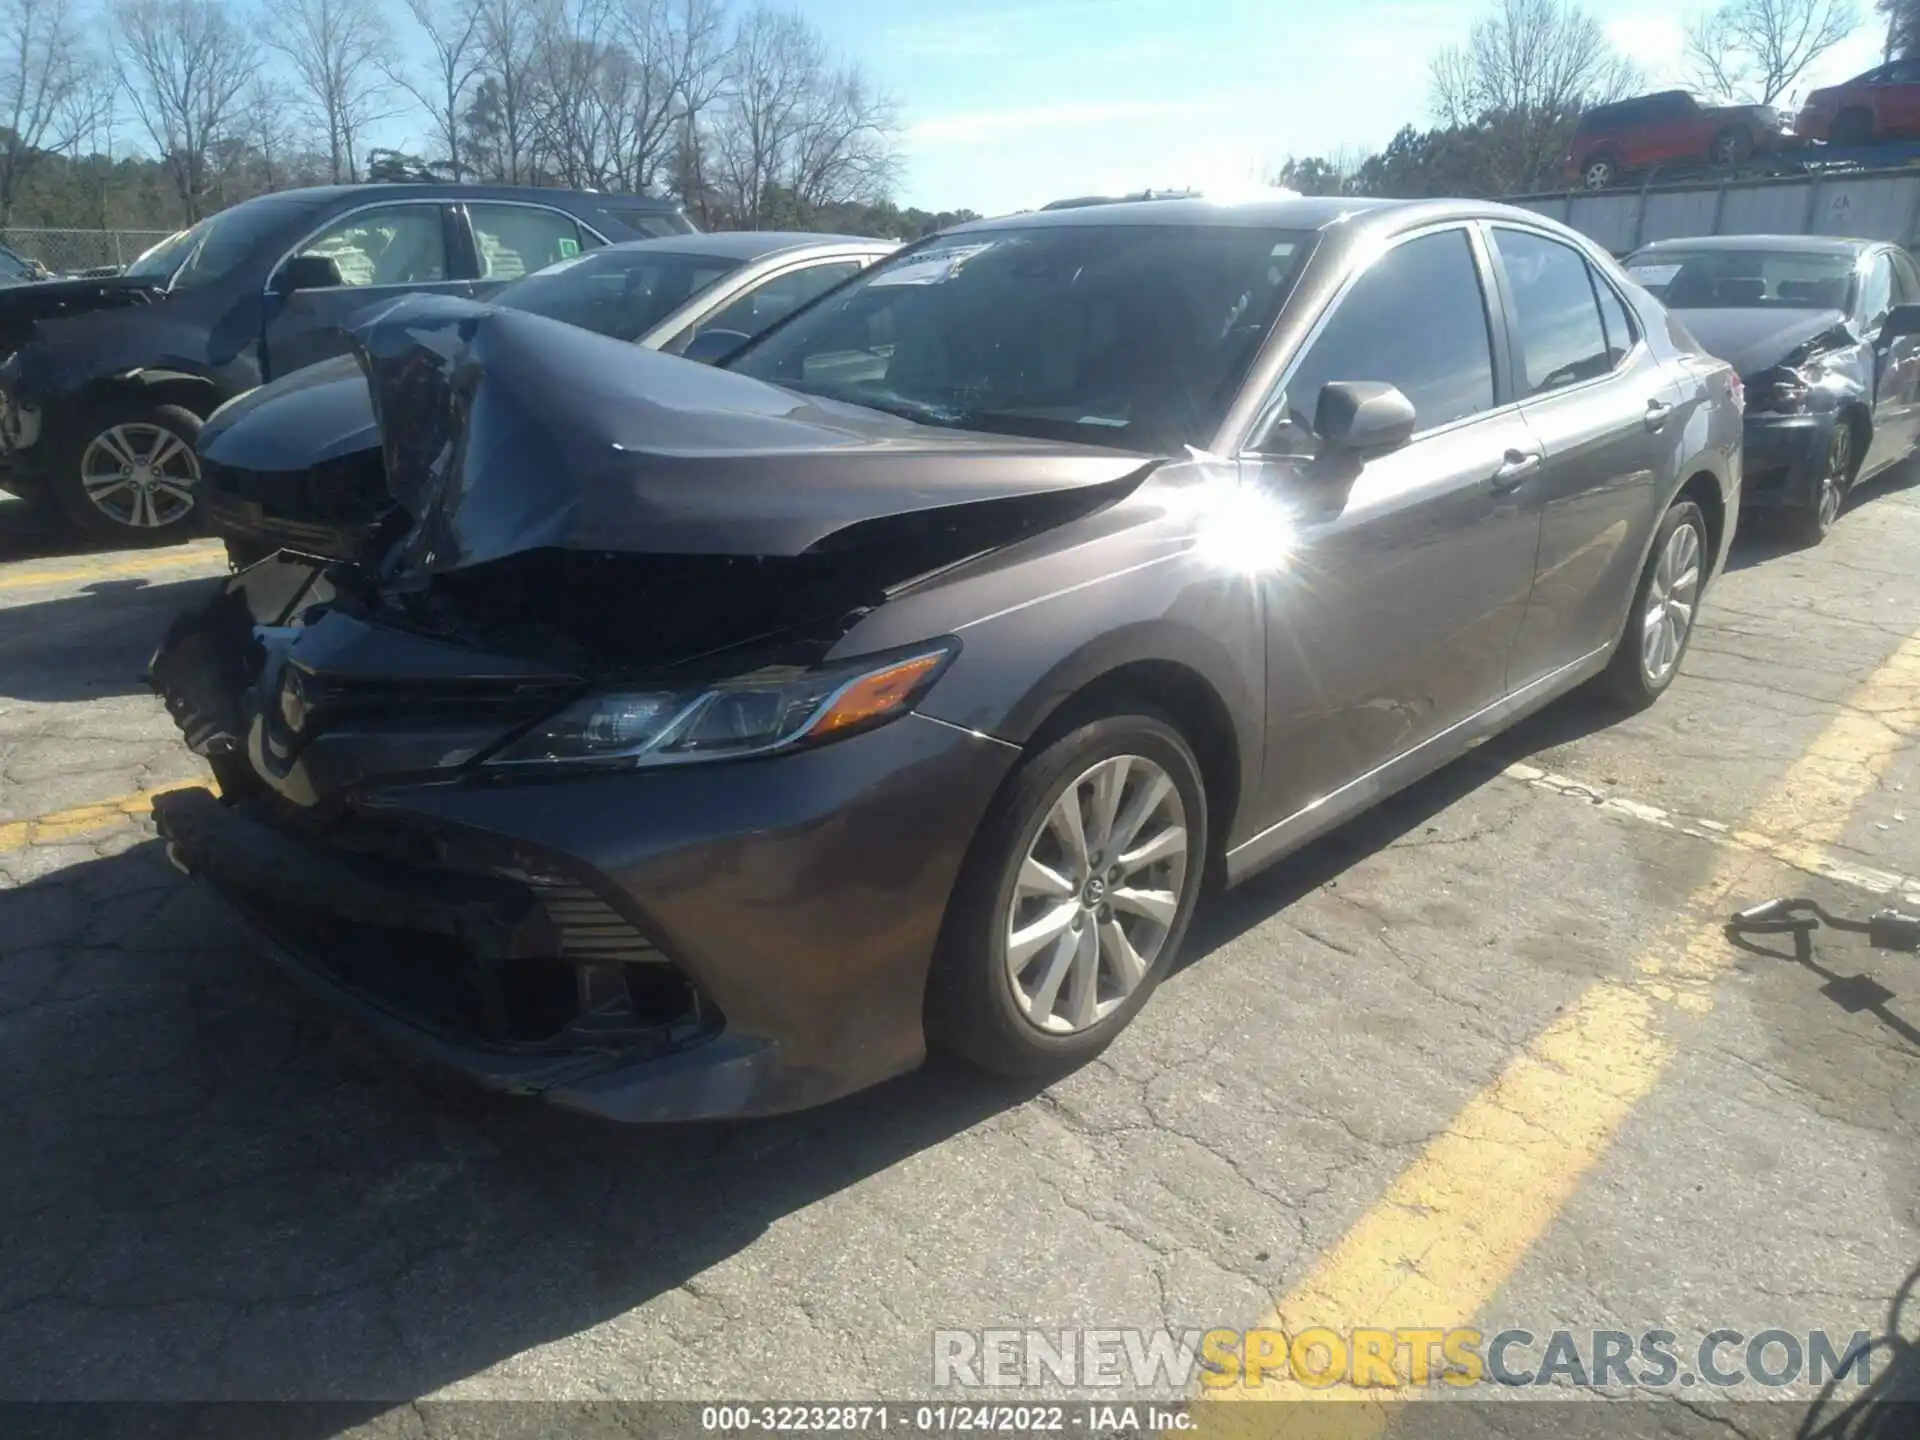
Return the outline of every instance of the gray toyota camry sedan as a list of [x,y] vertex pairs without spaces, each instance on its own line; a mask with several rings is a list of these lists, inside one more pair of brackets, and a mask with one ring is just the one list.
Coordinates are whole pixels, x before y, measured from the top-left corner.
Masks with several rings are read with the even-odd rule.
[[[709,369],[525,313],[418,295],[369,310],[352,327],[379,429],[387,509],[356,559],[268,558],[172,627],[150,677],[220,783],[155,807],[175,863],[214,888],[289,970],[408,1046],[494,1087],[630,1121],[773,1112],[820,1103],[911,1068],[934,1042],[999,1072],[1045,1073],[1086,1060],[1115,1038],[1175,962],[1205,879],[1233,884],[1576,685],[1628,707],[1650,704],[1673,679],[1738,514],[1740,386],[1600,250],[1539,216],[1491,205],[1283,199],[1236,205],[1161,200],[975,222],[899,252]],[[289,474],[327,437],[306,389],[268,387],[217,412],[201,439],[209,464]]]

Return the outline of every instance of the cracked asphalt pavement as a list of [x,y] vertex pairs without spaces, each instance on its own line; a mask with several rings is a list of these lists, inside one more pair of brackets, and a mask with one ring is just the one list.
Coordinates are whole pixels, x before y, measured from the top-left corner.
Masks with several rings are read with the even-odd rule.
[[[25,508],[0,500],[0,1088],[0,1214],[10,1263],[0,1268],[0,1399],[352,1401],[341,1427],[409,1434],[393,1409],[418,1398],[908,1398],[930,1394],[933,1331],[998,1327],[1239,1328],[1263,1323],[1529,1047],[1596,988],[1624,981],[1678,924],[1724,946],[1694,896],[1734,844],[1791,849],[1795,835],[1733,837],[1841,715],[1859,712],[1894,737],[1831,831],[1836,865],[1920,877],[1920,710],[1860,690],[1920,629],[1920,492],[1903,473],[1867,490],[1821,549],[1783,553],[1743,541],[1706,606],[1683,676],[1658,707],[1622,721],[1567,701],[1202,911],[1185,963],[1104,1059],[1046,1089],[991,1082],[947,1061],[835,1106],[782,1120],[661,1130],[623,1129],[471,1092],[402,1061],[276,978],[164,862],[140,796],[201,775],[138,675],[165,621],[222,573],[212,545],[76,555],[36,534]],[[1671,1058],[1538,1218],[1538,1231],[1462,1312],[1482,1328],[1888,1332],[1894,1295],[1920,1263],[1920,961],[1824,931],[1804,961],[1783,945],[1726,953],[1706,1006],[1678,1007],[1660,1025]],[[1852,915],[1895,899],[1782,862],[1755,860],[1771,894],[1799,891]],[[1750,1416],[1709,1417],[1703,1392],[1664,1410],[1680,1433],[1772,1433]]]

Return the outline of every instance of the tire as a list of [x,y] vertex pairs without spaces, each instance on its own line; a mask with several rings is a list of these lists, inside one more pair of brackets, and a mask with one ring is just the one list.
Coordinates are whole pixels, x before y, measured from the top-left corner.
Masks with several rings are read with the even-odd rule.
[[[144,404],[134,399],[85,412],[55,454],[50,494],[70,528],[89,539],[126,544],[167,543],[197,534],[197,510],[192,493],[200,475],[196,447],[201,427],[201,418],[180,406]],[[142,485],[141,465],[158,453],[158,470]],[[115,458],[120,459],[121,484],[112,484]]]
[[1859,109],[1848,109],[1836,117],[1829,131],[1829,143],[1838,147],[1853,147],[1872,143],[1875,128],[1873,118],[1869,112]]
[[[1598,682],[1598,693],[1608,704],[1628,712],[1650,707],[1671,684],[1693,634],[1710,564],[1709,535],[1701,509],[1689,500],[1678,500],[1668,509],[1658,529],[1641,576],[1616,651]],[[1658,667],[1649,660],[1649,641],[1652,628],[1648,623],[1657,583],[1670,593],[1662,606],[1666,622],[1676,621],[1675,602],[1690,607],[1670,649],[1661,649]],[[1691,531],[1693,580],[1680,599],[1681,586],[1672,583],[1684,579],[1685,567],[1676,555],[1676,547],[1682,556],[1687,542],[1676,539],[1682,530]]]
[[1812,504],[1784,512],[1782,519],[1788,536],[1801,547],[1817,546],[1826,538],[1837,521],[1858,466],[1858,438],[1852,424],[1843,422],[1834,426],[1820,479],[1812,497]]
[[[1081,724],[1026,759],[995,798],[970,848],[951,899],[927,993],[929,1040],[992,1073],[1044,1077],[1064,1072],[1098,1055],[1135,1015],[1171,967],[1186,933],[1206,869],[1207,801],[1199,765],[1181,733],[1158,715],[1118,713]],[[1122,787],[1115,799],[1117,824],[1150,792],[1164,791],[1137,826],[1133,853],[1167,832],[1183,832],[1186,845],[1177,855],[1135,868],[1130,886],[1111,888],[1115,857],[1099,856],[1106,873],[1074,867],[1051,817],[1072,795],[1075,814],[1098,816],[1102,784],[1118,771]],[[1107,895],[1172,895],[1151,919],[1139,901],[1115,906]],[[1035,937],[1019,970],[1008,963],[1015,931]],[[1032,885],[1029,858],[1068,887],[1067,892]],[[1087,847],[1098,856],[1097,817]],[[1117,930],[1126,947],[1115,947],[1110,932]]]
[[1589,157],[1584,163],[1581,173],[1583,187],[1589,190],[1602,190],[1610,187],[1619,177],[1618,163],[1611,154],[1601,153]]
[[1747,130],[1737,127],[1729,127],[1715,138],[1709,157],[1712,163],[1724,166],[1737,166],[1751,159],[1754,151],[1753,138]]

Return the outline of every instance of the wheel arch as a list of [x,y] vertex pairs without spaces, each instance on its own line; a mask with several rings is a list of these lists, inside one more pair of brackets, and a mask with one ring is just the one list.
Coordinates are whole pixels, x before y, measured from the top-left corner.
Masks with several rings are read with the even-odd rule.
[[1222,645],[1212,637],[1179,626],[1145,625],[1115,630],[1060,662],[1012,708],[996,732],[1033,753],[1084,721],[1131,704],[1160,714],[1176,726],[1193,750],[1206,787],[1209,814],[1208,857],[1210,871],[1222,861],[1245,798],[1258,783],[1262,737],[1257,724],[1235,718],[1260,713],[1255,697],[1245,695]]
[[75,418],[108,405],[131,403],[146,405],[176,405],[204,420],[226,397],[225,389],[209,377],[182,370],[154,368],[96,378],[77,393],[73,409]]

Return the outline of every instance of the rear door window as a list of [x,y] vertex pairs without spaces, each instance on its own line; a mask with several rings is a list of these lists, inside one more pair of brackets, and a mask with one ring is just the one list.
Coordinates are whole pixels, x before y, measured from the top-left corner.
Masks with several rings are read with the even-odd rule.
[[538,206],[470,203],[467,208],[479,263],[480,279],[493,281],[512,280],[575,256],[598,244],[598,240],[563,213]]
[[1572,247],[1532,232],[1496,227],[1495,238],[1512,294],[1519,343],[1522,397],[1539,395],[1609,373],[1615,364],[1587,260]]

